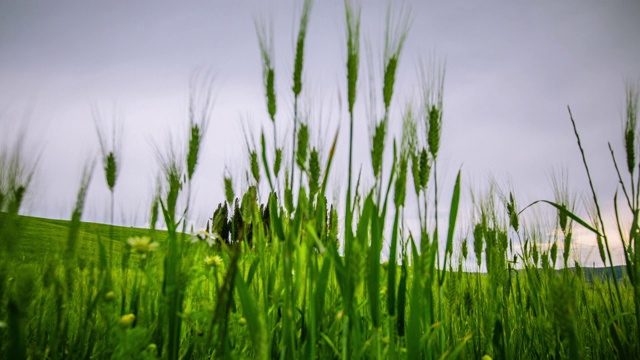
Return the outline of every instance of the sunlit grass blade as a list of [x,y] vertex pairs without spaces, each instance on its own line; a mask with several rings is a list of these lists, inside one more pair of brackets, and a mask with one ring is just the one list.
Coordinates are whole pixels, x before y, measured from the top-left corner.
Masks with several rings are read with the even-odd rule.
[[70,224],[65,255],[67,260],[71,260],[76,254],[79,234],[81,223],[81,219],[83,212],[86,198],[93,171],[93,162],[85,166],[82,175],[81,183],[78,191],[75,205],[73,211]]
[[398,234],[399,212],[397,209],[394,216],[394,220],[392,228],[388,263],[387,270],[387,311],[390,316],[395,315],[396,301],[396,282],[397,260]]
[[334,158],[339,132],[339,128],[335,133],[330,150],[325,169],[323,174],[323,178],[322,183],[320,189],[320,196],[324,196],[328,182],[329,172],[332,162]]
[[[421,355],[420,346],[422,334],[421,320],[426,310],[424,307],[423,296],[424,290],[421,274],[414,272],[410,292],[411,292],[411,296],[409,300],[409,309],[410,309],[408,325],[406,331],[407,355],[407,359],[417,359],[422,357]],[[421,260],[414,242],[411,239],[412,257],[412,261],[413,269],[420,268],[420,264]]]
[[269,164],[266,153],[267,149],[266,148],[266,142],[264,134],[262,131],[261,136],[261,155],[263,164],[267,178],[268,181],[272,192],[275,192],[275,190],[271,175]]
[[[397,293],[397,314],[396,329],[398,336],[403,337],[405,336],[406,318],[407,290],[408,273],[409,263],[408,265],[409,260],[405,253],[403,254],[401,268],[401,273]],[[395,293],[395,284],[393,284],[394,288],[390,291]]]
[[235,286],[243,309],[244,317],[247,321],[248,326],[250,330],[249,332],[251,336],[255,353],[254,355],[256,359],[268,359],[268,347],[265,328],[263,319],[254,299],[240,273],[238,273],[235,278]]
[[566,208],[566,206],[551,201],[543,200],[538,200],[530,204],[520,211],[519,214],[521,214],[530,207],[539,203],[546,203],[552,206],[558,210],[562,214],[567,216],[596,235],[599,236],[603,236],[600,231],[595,228]]
[[443,270],[441,273],[440,284],[441,286],[445,280],[445,276],[447,272],[447,260],[451,261],[451,257],[453,252],[453,240],[455,232],[455,228],[457,217],[460,198],[461,176],[461,170],[459,170],[457,175],[452,197],[449,215],[449,225],[447,237]]
[[270,223],[275,231],[276,239],[281,241],[286,239],[283,225],[282,220],[279,214],[278,210],[277,199],[273,192],[269,198],[269,205]]
[[240,257],[240,253],[237,248],[232,253],[223,282],[217,292],[216,303],[206,343],[206,348],[211,349],[212,342],[215,341],[214,350],[213,355],[217,358],[225,358],[226,350],[228,331],[228,327],[230,311],[232,305],[234,288],[236,283],[236,276],[238,269],[238,262]]
[[373,214],[371,221],[371,242],[369,248],[368,260],[369,270],[367,276],[367,285],[372,325],[377,328],[381,326],[380,301],[380,259],[382,248],[382,239],[383,235],[382,230],[382,219],[379,218],[377,205],[376,207],[372,200],[371,202],[365,202],[365,206],[371,206],[372,210],[362,210],[365,211],[371,211]]

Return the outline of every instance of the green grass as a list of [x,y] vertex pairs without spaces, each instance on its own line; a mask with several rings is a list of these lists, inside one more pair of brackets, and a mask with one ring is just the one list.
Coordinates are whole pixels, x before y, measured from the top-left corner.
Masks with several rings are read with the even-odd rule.
[[[596,280],[592,283],[585,281],[580,273],[528,267],[505,277],[500,271],[481,274],[450,271],[441,288],[436,281],[430,285],[417,265],[407,264],[396,268],[400,280],[393,288],[398,291],[396,312],[390,314],[383,305],[376,315],[370,310],[373,282],[366,285],[368,291],[356,291],[354,317],[358,318],[361,346],[352,349],[364,356],[400,358],[454,356],[476,358],[482,356],[535,358],[555,354],[560,357],[573,358],[572,350],[588,358],[620,356],[612,337],[615,326],[606,324],[615,319],[608,282]],[[308,239],[287,251],[286,242],[274,243],[259,238],[266,235],[256,228],[255,248],[251,251],[242,244],[243,252],[224,247],[218,250],[202,244],[191,244],[183,259],[189,279],[180,316],[183,321],[179,353],[181,357],[201,358],[210,356],[212,348],[232,358],[257,357],[288,353],[294,357],[309,356],[331,358],[341,353],[340,335],[344,330],[344,311],[341,278],[339,255],[327,256],[314,250],[314,239]],[[127,301],[124,313],[119,310],[118,299],[110,300],[98,291],[91,291],[99,282],[99,264],[90,262],[81,270],[77,270],[68,305],[71,309],[64,339],[72,358],[89,352],[99,358],[157,358],[159,345],[155,333],[162,322],[157,312],[162,303],[162,251],[144,260],[136,255],[129,272],[137,281],[128,285],[126,292],[140,295]],[[57,358],[63,353],[46,353],[57,341],[51,334],[57,317],[55,284],[64,278],[49,273],[50,265],[38,258],[47,256],[42,246],[52,241],[63,244],[70,222],[35,218],[19,217],[22,242],[16,253],[21,260],[11,282],[17,283],[25,269],[31,269],[36,279],[29,303],[26,331],[28,335],[27,354],[34,358],[48,357]],[[97,232],[109,230],[105,224],[82,224],[78,254],[99,253],[97,246],[86,243],[95,241]],[[89,339],[82,340],[83,316],[94,299],[98,299],[93,328],[95,340],[89,345]],[[377,282],[380,302],[388,305],[385,295],[390,292],[386,279],[390,269],[388,264],[379,265],[380,278]],[[119,245],[126,236],[148,234],[146,229],[115,228]],[[628,308],[633,301],[627,278],[622,284],[624,306]],[[136,325],[120,325],[120,315],[136,313]],[[631,334],[620,332],[621,349],[634,346],[628,339]],[[284,330],[287,309],[292,309],[289,339]],[[221,261],[215,265],[206,265],[205,256],[218,256]],[[116,269],[114,289],[119,289],[122,276]],[[288,266],[281,256],[288,253],[294,258]],[[39,236],[42,231],[50,231],[51,237]],[[161,241],[161,249],[166,249],[167,240]],[[35,254],[34,261],[23,260]],[[377,326],[373,316],[381,317]],[[11,291],[17,297],[18,288]]]
[[[69,229],[70,221],[24,216],[19,216],[16,222],[20,230],[20,240],[17,245],[16,256],[24,263],[38,263],[49,257],[55,256],[65,244]],[[98,246],[97,240],[99,236],[107,247],[113,242],[116,257],[120,256],[125,249],[126,240],[133,236],[148,236],[151,230],[129,227],[112,226],[105,224],[82,222],[79,233],[78,253],[87,261],[98,261]],[[163,236],[161,231],[157,231],[156,236]],[[6,213],[0,213],[0,217],[6,217]],[[114,237],[110,238],[111,230]]]

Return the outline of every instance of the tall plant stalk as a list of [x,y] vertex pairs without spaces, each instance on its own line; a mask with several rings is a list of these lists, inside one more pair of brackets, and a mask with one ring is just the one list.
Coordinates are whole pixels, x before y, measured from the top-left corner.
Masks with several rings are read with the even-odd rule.
[[104,124],[104,120],[97,106],[94,106],[92,110],[94,123],[99,142],[104,173],[107,186],[110,192],[110,242],[110,258],[113,263],[113,253],[114,235],[113,231],[115,211],[115,190],[116,184],[122,165],[122,139],[123,129],[121,121],[116,113],[112,119],[110,135],[108,134]]
[[296,43],[294,60],[293,83],[292,89],[294,96],[294,127],[292,137],[292,150],[290,176],[289,185],[293,186],[295,167],[296,142],[299,118],[299,98],[303,88],[303,75],[304,57],[306,37],[310,14],[313,3],[313,0],[305,0],[303,6],[299,24]]
[[606,267],[606,259],[608,259],[610,272],[617,296],[619,308],[623,309],[623,301],[618,284],[618,280],[615,271],[608,239],[601,210],[590,172],[575,121],[572,114],[570,107],[567,107],[579,150],[587,176],[594,204],[597,214],[597,218],[602,234],[601,234],[604,241],[605,248],[607,253],[607,257],[602,259]]
[[265,91],[265,97],[268,114],[272,124],[273,138],[273,163],[270,167],[266,161],[264,145],[263,146],[263,155],[265,162],[265,166],[273,168],[275,185],[272,183],[272,190],[276,192],[279,187],[278,176],[282,161],[282,149],[278,148],[277,137],[277,125],[276,121],[277,103],[275,87],[275,70],[273,62],[274,55],[273,53],[274,49],[272,27],[264,21],[255,20],[255,27],[259,45],[262,63],[263,79],[263,84]]

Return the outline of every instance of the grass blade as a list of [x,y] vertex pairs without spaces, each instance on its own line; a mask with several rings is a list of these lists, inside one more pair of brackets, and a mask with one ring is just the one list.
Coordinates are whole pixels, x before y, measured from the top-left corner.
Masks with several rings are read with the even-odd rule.
[[253,297],[249,291],[249,288],[243,279],[240,273],[237,273],[235,280],[235,286],[243,309],[244,317],[247,321],[250,335],[252,339],[255,353],[255,358],[260,359],[268,359],[268,345],[266,339],[266,333],[264,321]]
[[443,271],[441,272],[440,285],[442,285],[444,281],[447,270],[447,260],[451,261],[451,258],[453,250],[453,241],[460,197],[461,177],[461,170],[459,170],[457,175],[452,197],[449,216],[449,224],[445,254]]

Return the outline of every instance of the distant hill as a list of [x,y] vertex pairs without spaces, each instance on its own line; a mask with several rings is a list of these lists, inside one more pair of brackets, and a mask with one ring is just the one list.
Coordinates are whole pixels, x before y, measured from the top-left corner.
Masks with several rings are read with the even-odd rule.
[[[63,252],[67,245],[68,234],[70,221],[66,220],[59,220],[26,216],[18,216],[19,237],[15,239],[17,255],[21,261],[29,263],[34,262],[41,262],[44,258]],[[97,223],[82,223],[80,230],[77,252],[80,258],[87,260],[96,259],[98,248],[98,237],[102,240],[108,254],[112,248],[116,256],[121,253],[128,238],[134,236],[150,235],[152,230],[129,227],[114,226],[112,232],[109,225]],[[165,231],[155,231],[152,236],[160,241],[165,235]],[[0,218],[7,215],[0,213]],[[111,233],[113,238],[109,237]]]
[[[582,271],[584,275],[586,281],[592,282],[596,279],[604,280],[611,278],[611,269],[608,267],[581,267]],[[614,266],[613,270],[617,279],[621,280],[627,275],[626,271],[626,266]],[[571,270],[576,272],[576,268],[572,267]]]

